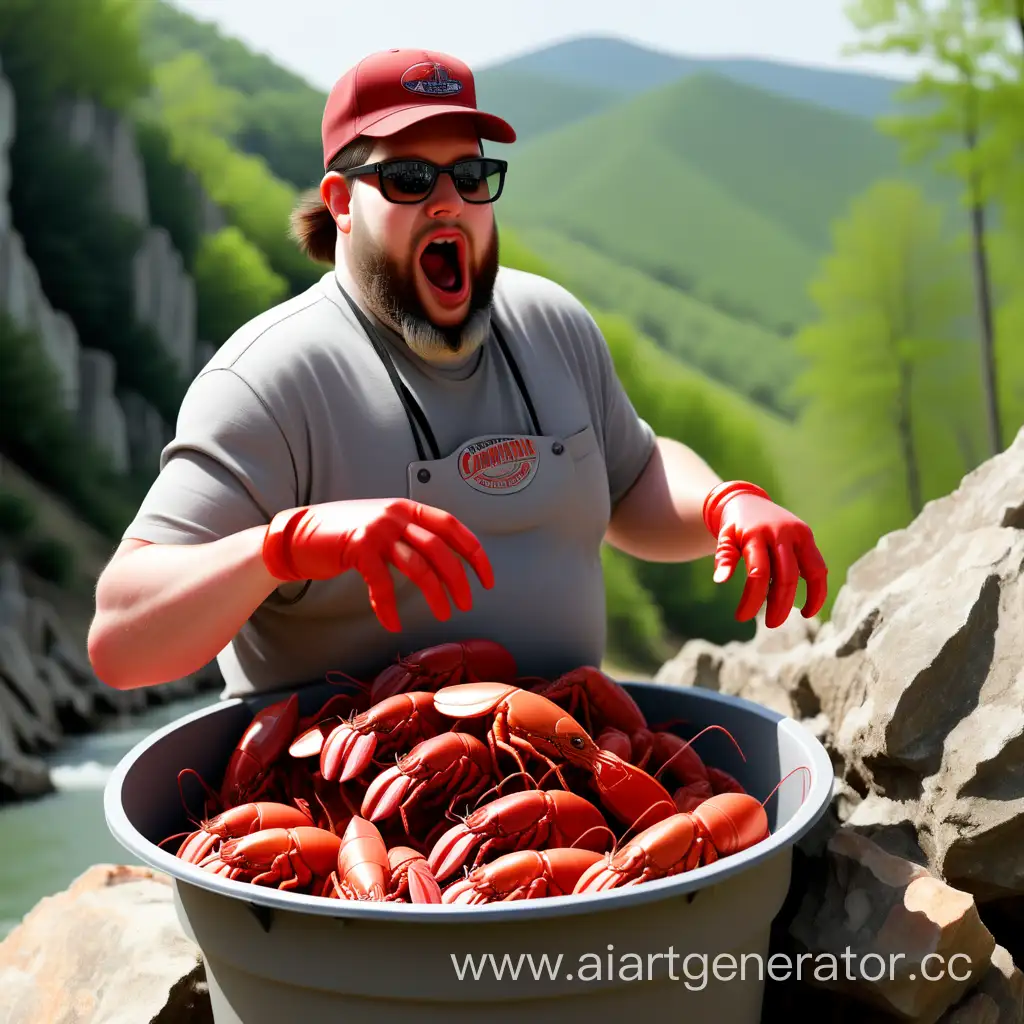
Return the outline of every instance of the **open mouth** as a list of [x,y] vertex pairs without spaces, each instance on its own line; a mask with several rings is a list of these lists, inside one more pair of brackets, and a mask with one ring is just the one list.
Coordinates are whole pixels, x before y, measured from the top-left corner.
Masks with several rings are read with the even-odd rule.
[[459,298],[464,290],[465,280],[462,255],[463,247],[454,237],[433,240],[428,243],[421,254],[420,264],[428,282],[449,301]]

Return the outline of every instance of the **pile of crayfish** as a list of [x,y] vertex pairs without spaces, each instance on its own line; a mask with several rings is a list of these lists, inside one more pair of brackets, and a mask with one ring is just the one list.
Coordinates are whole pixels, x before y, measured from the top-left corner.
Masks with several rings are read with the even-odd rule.
[[628,692],[599,669],[586,665],[552,680],[518,676],[515,661],[506,649],[488,640],[435,646],[393,662],[370,682],[357,681],[302,719],[296,693],[259,711],[234,748],[218,790],[201,780],[207,800],[196,830],[167,838],[181,840],[177,857],[223,877],[329,899],[465,904],[588,893],[642,883],[697,868],[761,842],[770,835],[766,812],[730,774],[704,763],[690,744],[661,724],[652,727]]

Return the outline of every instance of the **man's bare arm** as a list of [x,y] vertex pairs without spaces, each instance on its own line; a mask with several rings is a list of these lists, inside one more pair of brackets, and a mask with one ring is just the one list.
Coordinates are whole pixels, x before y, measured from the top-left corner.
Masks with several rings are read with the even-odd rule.
[[182,678],[210,662],[232,639],[253,612],[280,583],[267,569],[261,554],[266,526],[259,526],[204,544],[153,544],[136,540],[124,540],[97,581],[96,610],[88,635],[88,652],[94,671],[105,684],[121,690],[150,686]]

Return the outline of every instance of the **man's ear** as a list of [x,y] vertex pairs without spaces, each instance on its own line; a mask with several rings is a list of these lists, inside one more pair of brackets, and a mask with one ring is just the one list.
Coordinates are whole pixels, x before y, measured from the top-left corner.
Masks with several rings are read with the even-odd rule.
[[330,212],[340,231],[348,233],[351,227],[351,218],[350,209],[351,195],[348,184],[341,174],[337,172],[329,172],[322,180],[320,186],[320,192],[322,200]]

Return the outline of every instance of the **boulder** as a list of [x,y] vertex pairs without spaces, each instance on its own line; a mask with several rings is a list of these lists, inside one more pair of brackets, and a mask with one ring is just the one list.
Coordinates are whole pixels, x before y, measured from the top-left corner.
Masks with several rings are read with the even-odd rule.
[[830,838],[824,860],[815,866],[804,900],[789,928],[797,954],[811,954],[814,969],[803,972],[804,979],[878,1007],[892,1016],[922,1024],[932,1024],[985,975],[997,943],[982,921],[973,897],[942,882],[920,864],[885,851],[878,843],[843,827]]
[[43,1022],[73,1021],[77,1024],[130,1024],[159,1020],[160,1024],[212,1024],[213,1018],[201,955],[182,930],[175,912],[169,878],[142,867],[98,865],[87,870],[64,891],[42,900],[0,944],[0,991],[4,992],[5,1020]]

